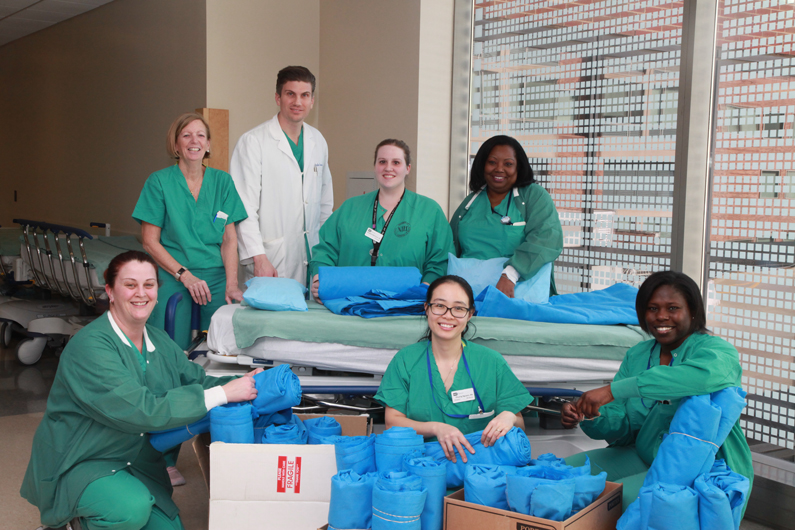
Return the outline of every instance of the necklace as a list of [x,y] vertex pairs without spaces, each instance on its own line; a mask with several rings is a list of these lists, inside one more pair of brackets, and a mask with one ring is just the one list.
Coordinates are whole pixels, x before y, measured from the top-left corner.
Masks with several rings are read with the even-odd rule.
[[445,386],[446,389],[447,387],[447,380],[453,372],[453,370],[457,367],[461,357],[460,354],[456,360],[450,367],[446,375],[443,379],[443,383]]
[[190,191],[195,200],[197,200],[201,187],[203,179],[203,178],[198,181],[198,184],[195,186],[191,186],[191,182],[186,180]]

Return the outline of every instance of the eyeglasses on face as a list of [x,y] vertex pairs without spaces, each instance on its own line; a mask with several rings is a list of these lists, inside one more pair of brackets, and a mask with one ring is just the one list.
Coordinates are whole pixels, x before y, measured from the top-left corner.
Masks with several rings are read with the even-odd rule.
[[462,306],[449,307],[443,304],[437,303],[431,303],[427,305],[429,306],[432,314],[439,316],[444,316],[449,310],[453,317],[460,318],[465,318],[470,311],[470,308]]

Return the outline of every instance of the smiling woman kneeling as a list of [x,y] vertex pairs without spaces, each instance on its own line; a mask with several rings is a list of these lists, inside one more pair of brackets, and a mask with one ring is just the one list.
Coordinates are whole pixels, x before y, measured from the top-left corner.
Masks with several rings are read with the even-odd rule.
[[[607,480],[623,483],[624,510],[637,498],[639,490],[683,397],[708,394],[730,387],[740,387],[742,371],[737,350],[725,340],[708,333],[704,305],[699,288],[691,278],[680,272],[662,271],[650,275],[640,288],[636,300],[636,311],[641,328],[655,338],[641,343],[629,349],[613,382],[609,385],[584,393],[575,405],[563,405],[562,422],[566,428],[580,427],[591,438],[608,440],[610,447],[577,454],[566,459],[568,464],[580,466],[589,456],[594,474],[604,471],[608,473]],[[750,450],[738,420],[715,457],[725,459],[730,469],[754,481]]]
[[483,429],[482,444],[487,447],[506,434],[513,426],[525,427],[520,411],[534,400],[498,352],[463,339],[474,311],[474,297],[470,286],[464,279],[453,275],[437,278],[428,288],[425,306],[429,329],[422,341],[398,351],[388,366],[375,399],[386,406],[385,422],[387,428],[394,426],[410,427],[427,438],[438,440],[449,460],[456,462],[456,452],[467,462],[465,449],[475,453],[464,435]]

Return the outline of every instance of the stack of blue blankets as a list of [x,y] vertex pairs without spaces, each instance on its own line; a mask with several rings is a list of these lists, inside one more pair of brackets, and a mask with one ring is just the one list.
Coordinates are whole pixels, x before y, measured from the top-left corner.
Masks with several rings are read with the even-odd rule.
[[730,470],[724,461],[715,459],[715,455],[737,421],[745,404],[745,392],[738,387],[730,387],[715,393],[683,399],[672,420],[669,433],[664,439],[640,489],[639,498],[632,503],[621,517],[617,526],[618,530],[637,530],[651,528],[658,530],[738,530],[750,486],[748,479]]
[[319,295],[325,306],[335,314],[360,316],[366,318],[389,316],[424,315],[424,304],[428,286],[421,284],[421,272],[415,267],[320,267],[318,272],[320,289]]

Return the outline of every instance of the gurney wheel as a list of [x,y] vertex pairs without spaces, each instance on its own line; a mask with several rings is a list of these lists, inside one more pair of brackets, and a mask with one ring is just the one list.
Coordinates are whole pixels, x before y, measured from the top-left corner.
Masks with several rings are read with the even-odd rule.
[[12,340],[13,331],[11,323],[3,321],[5,322],[0,322],[0,347],[7,348],[10,344],[11,338]]
[[30,339],[30,338],[23,340],[18,344],[16,352],[18,360],[23,364],[28,365],[35,364],[41,357],[47,342],[46,337],[38,337]]

